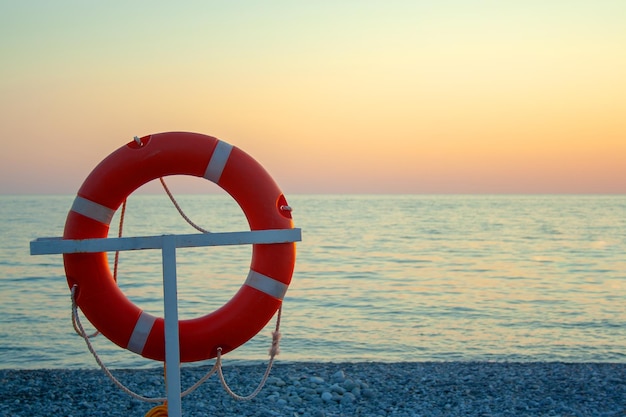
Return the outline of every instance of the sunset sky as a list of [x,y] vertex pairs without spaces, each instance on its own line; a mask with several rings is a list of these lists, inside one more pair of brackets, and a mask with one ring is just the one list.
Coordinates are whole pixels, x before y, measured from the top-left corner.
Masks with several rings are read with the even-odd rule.
[[[317,1],[22,1],[0,0],[0,194],[75,193],[94,165],[135,136],[168,131],[192,131],[215,136],[245,150],[263,164],[286,193],[626,193],[626,0],[424,1],[321,0]],[[204,192],[202,181],[180,181],[177,192]]]

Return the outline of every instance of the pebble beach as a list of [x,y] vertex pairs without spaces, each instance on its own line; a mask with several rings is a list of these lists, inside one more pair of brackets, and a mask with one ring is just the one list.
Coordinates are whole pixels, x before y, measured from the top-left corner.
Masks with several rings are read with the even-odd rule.
[[[182,416],[291,416],[314,417],[339,416],[588,416],[600,417],[626,416],[626,363],[574,363],[442,362],[381,363],[377,362],[336,363],[278,362],[274,366],[266,384],[257,397],[249,401],[237,401],[225,393],[216,374],[182,400]],[[144,416],[155,404],[134,399],[115,385],[99,370],[0,370],[0,417],[72,416]],[[132,390],[146,397],[165,397],[162,369],[124,370],[113,370],[114,375]],[[264,364],[225,365],[224,374],[231,388],[242,396],[252,392],[261,379],[266,368]],[[192,385],[209,371],[208,367],[186,368],[182,370],[181,380],[183,389]]]

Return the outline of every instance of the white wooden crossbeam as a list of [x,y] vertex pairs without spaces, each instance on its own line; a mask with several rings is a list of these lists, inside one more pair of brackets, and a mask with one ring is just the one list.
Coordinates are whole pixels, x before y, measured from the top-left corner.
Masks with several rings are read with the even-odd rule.
[[173,235],[145,236],[141,237],[99,238],[79,240],[67,240],[60,238],[39,238],[30,242],[31,255],[37,255],[71,253],[79,253],[138,250],[147,249],[162,249],[164,236],[174,236],[176,248],[231,245],[284,243],[301,241],[301,228],[278,229],[232,232]]

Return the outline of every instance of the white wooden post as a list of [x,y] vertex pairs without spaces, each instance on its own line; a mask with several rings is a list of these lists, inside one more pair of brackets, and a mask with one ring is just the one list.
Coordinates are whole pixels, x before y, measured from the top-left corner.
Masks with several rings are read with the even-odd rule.
[[182,413],[180,370],[179,332],[178,319],[177,292],[176,257],[176,236],[172,235],[164,235],[163,240],[162,253],[163,275],[164,307],[165,356],[166,376],[166,387],[168,416],[180,417]]

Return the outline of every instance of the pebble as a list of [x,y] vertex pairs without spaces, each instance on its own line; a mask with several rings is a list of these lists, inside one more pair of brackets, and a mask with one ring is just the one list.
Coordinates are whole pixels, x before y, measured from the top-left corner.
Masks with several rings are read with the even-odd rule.
[[332,381],[337,382],[343,382],[345,379],[345,374],[343,370],[339,370],[332,375]]
[[[183,416],[274,416],[307,417],[358,416],[495,416],[626,416],[626,364],[618,363],[541,363],[425,362],[418,363],[277,363],[260,394],[252,401],[236,401],[225,393],[217,378],[213,377],[182,401]],[[112,384],[100,370],[5,370],[0,370],[0,417],[39,417],[53,414],[77,417],[88,416],[95,417],[144,416],[154,405],[134,399]],[[114,375],[128,386],[161,396],[165,395],[161,369],[115,370]],[[266,365],[227,365],[223,373],[235,392],[245,395],[254,389],[262,377]],[[181,382],[184,389],[194,384],[209,368],[185,368],[182,372]]]
[[324,379],[320,377],[314,376],[312,377],[311,377],[309,381],[314,384],[318,384],[319,385],[324,384]]

